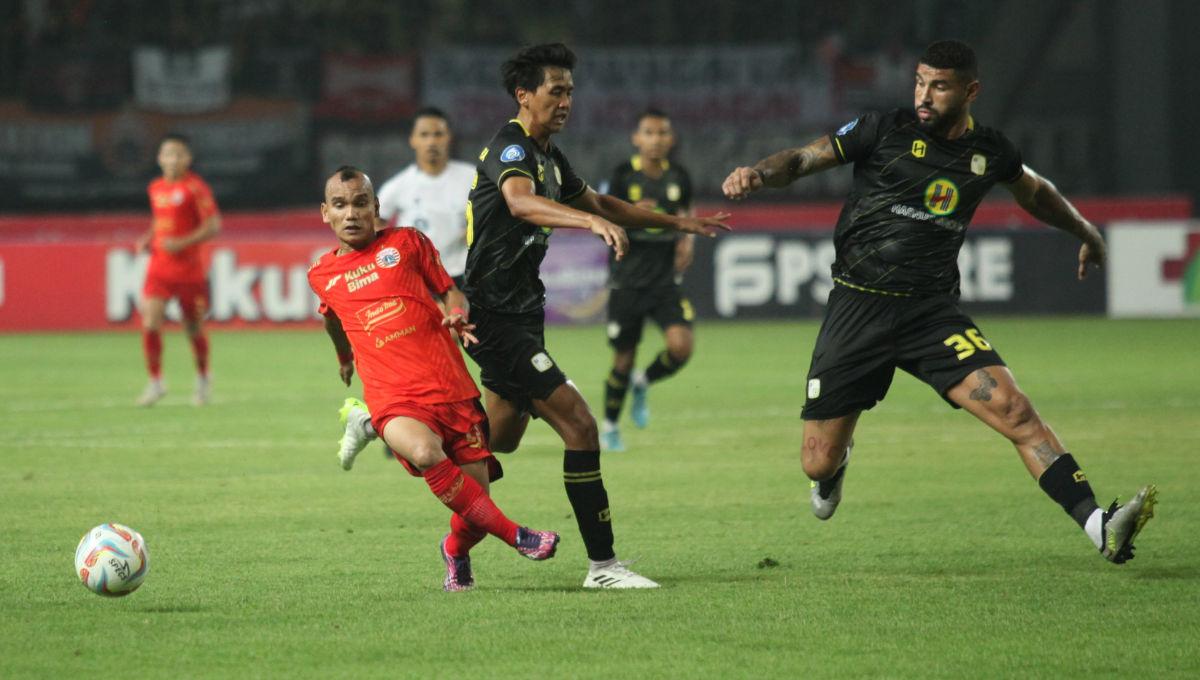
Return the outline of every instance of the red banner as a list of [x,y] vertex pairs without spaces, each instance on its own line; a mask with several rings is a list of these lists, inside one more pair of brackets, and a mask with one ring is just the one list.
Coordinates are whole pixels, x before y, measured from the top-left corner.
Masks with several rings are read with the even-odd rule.
[[[42,244],[0,244],[0,331],[87,330],[136,327],[137,305],[148,259],[143,255],[136,255],[130,247],[98,243]],[[309,323],[318,319],[316,298],[307,285],[306,270],[318,255],[334,246],[331,239],[329,240],[254,241],[219,243],[213,247],[210,274],[211,305],[210,322],[231,327]],[[169,318],[178,319],[178,308],[168,307]]]

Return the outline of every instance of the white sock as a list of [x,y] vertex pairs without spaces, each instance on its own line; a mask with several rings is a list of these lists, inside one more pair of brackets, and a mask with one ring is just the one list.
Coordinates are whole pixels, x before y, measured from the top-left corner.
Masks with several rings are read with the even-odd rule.
[[1098,507],[1088,518],[1085,523],[1084,530],[1087,535],[1092,541],[1097,549],[1101,549],[1103,544],[1102,537],[1102,525],[1103,511]]
[[603,561],[597,561],[589,560],[589,571],[595,571],[613,566],[619,562],[615,556],[613,558]]
[[603,422],[602,428],[604,432],[608,432],[613,431],[617,429],[617,423],[606,418]]
[[632,384],[639,388],[644,388],[648,387],[648,383],[645,372],[644,370],[638,369],[634,371],[632,378]]

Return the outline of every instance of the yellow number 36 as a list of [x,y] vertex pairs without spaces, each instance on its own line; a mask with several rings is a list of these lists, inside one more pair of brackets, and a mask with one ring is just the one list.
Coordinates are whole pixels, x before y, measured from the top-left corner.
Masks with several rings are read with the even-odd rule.
[[954,334],[944,340],[943,344],[949,347],[957,353],[957,360],[962,360],[974,354],[977,350],[984,351],[991,351],[992,347],[976,328],[966,329],[965,334]]

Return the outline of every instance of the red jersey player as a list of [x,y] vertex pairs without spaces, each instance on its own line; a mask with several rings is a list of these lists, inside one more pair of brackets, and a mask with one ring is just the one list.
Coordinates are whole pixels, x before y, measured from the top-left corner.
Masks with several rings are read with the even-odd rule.
[[153,217],[152,227],[136,242],[138,251],[150,249],[150,258],[142,293],[143,345],[150,381],[136,403],[150,407],[166,394],[161,376],[162,328],[166,303],[172,298],[178,299],[182,312],[183,326],[192,344],[198,374],[194,399],[196,406],[207,403],[210,392],[208,365],[209,344],[201,323],[209,307],[206,242],[219,232],[221,217],[209,186],[196,174],[190,171],[192,157],[187,137],[168,133],[160,142],[157,160],[163,175],[149,184],[148,191]]
[[[435,496],[453,511],[449,532],[439,547],[447,569],[444,590],[463,591],[473,587],[469,550],[490,532],[532,560],[546,560],[555,554],[559,534],[529,530],[510,521],[488,496],[489,482],[500,477],[500,466],[488,447],[486,418],[476,389],[449,329],[453,329],[467,342],[473,341],[463,308],[467,303],[441,265],[440,257],[428,238],[413,228],[375,229],[379,206],[370,178],[355,168],[344,166],[327,179],[321,213],[341,244],[321,257],[308,271],[309,284],[320,300],[326,328],[339,355],[341,379],[348,384],[356,367],[372,417],[360,425],[377,433],[412,474],[423,477]],[[446,313],[435,303],[431,293],[451,312]]]

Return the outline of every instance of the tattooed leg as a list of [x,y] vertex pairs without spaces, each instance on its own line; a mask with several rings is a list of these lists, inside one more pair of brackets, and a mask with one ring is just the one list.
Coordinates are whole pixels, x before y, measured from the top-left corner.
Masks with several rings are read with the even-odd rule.
[[1017,386],[1009,370],[1001,365],[976,370],[946,394],[949,398],[1011,441],[1031,475],[1036,479],[1066,451],[1052,430],[1040,417],[1026,396]]
[[992,397],[992,390],[996,388],[999,384],[985,369],[979,369],[974,373],[974,377],[978,380],[979,386],[973,389],[970,393],[969,398],[974,401],[990,402]]

